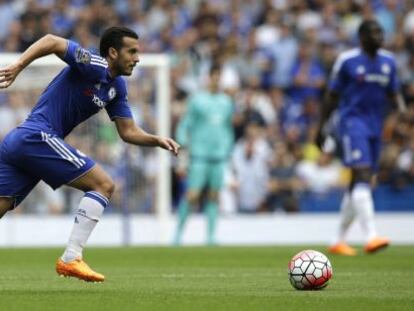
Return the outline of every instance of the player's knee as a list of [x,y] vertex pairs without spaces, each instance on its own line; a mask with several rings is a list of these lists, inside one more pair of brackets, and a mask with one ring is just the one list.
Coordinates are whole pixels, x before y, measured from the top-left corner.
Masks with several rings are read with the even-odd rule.
[[353,169],[352,172],[352,184],[361,183],[370,183],[372,178],[372,173],[370,169],[368,168],[360,168],[356,169]]
[[217,191],[210,191],[208,194],[208,199],[211,201],[218,201],[218,199],[219,195]]
[[188,191],[186,197],[189,203],[189,204],[194,205],[198,203],[200,195],[199,196],[199,192],[193,191]]
[[115,189],[115,185],[112,179],[108,178],[108,179],[103,180],[99,183],[97,191],[104,195],[106,198],[110,199]]
[[10,198],[9,198],[4,197],[0,198],[0,218],[2,218],[7,212],[13,208],[14,200]]

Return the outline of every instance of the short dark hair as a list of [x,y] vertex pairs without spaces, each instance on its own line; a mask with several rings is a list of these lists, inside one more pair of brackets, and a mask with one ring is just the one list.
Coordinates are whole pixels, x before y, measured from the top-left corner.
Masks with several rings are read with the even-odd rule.
[[138,35],[132,30],[126,27],[120,26],[114,26],[106,29],[101,37],[99,49],[101,57],[107,57],[109,48],[112,47],[119,51],[123,45],[123,37],[129,37],[133,38],[138,39]]
[[374,19],[367,19],[363,21],[362,22],[359,26],[358,31],[358,36],[360,37],[368,32],[369,28],[374,24],[375,25],[379,25],[378,21]]

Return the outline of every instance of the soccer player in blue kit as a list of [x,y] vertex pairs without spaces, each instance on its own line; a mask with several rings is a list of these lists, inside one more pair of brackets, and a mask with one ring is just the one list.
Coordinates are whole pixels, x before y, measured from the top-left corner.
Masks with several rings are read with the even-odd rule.
[[381,146],[381,139],[384,117],[389,103],[394,103],[401,113],[405,111],[405,104],[399,91],[399,86],[395,61],[392,53],[382,49],[383,31],[376,20],[364,20],[359,27],[358,32],[361,47],[341,53],[334,64],[322,112],[316,143],[323,150],[325,139],[324,127],[335,108],[339,116],[337,133],[341,142],[343,163],[351,168],[351,181],[349,187],[344,195],[341,205],[340,223],[338,235],[335,242],[328,250],[332,253],[351,256],[356,255],[356,250],[345,242],[345,235],[355,217],[359,217],[364,232],[366,236],[366,244],[363,250],[367,253],[373,253],[389,245],[389,239],[377,235],[374,220],[374,206],[371,187],[371,180],[377,168]]
[[118,132],[123,141],[136,145],[161,147],[177,155],[179,146],[174,140],[149,134],[136,125],[127,102],[127,93],[126,84],[121,75],[129,76],[139,61],[139,46],[137,34],[126,27],[111,27],[104,32],[100,41],[100,56],[92,53],[72,41],[52,35],[46,35],[29,47],[17,61],[0,70],[0,88],[8,88],[24,68],[36,59],[49,54],[55,54],[68,64],[45,89],[33,110],[25,121],[6,136],[0,147],[0,217],[20,204],[37,183],[42,180],[55,189],[65,184],[85,192],[75,216],[75,222],[66,249],[56,264],[56,270],[59,275],[75,277],[87,281],[101,282],[105,279],[103,275],[92,270],[82,259],[82,250],[114,191],[114,182],[101,167],[90,158],[65,142],[64,138],[80,123],[104,108],[115,124]]

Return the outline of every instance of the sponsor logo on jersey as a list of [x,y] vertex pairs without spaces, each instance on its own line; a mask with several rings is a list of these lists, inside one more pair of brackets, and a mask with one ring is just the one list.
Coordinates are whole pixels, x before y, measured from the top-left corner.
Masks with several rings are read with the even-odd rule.
[[87,50],[80,47],[78,47],[75,52],[75,59],[77,63],[89,64],[91,61],[91,57],[92,59],[91,53]]
[[356,77],[357,81],[362,82],[366,82],[377,83],[383,86],[386,86],[389,82],[389,78],[388,74],[389,74],[391,70],[388,64],[383,64],[381,67],[381,72],[384,74],[376,73],[366,73],[366,69],[363,65],[359,65],[356,69]]
[[102,108],[106,106],[108,104],[105,101],[101,100],[98,96],[94,94],[92,100],[92,102],[100,108]]
[[[88,97],[92,97],[92,102],[97,106],[100,108],[102,108],[106,106],[107,104],[108,103],[104,101],[95,94],[94,95],[94,90],[91,88],[87,88],[83,90],[83,95],[87,96]],[[113,96],[115,96],[114,94]],[[112,99],[111,97],[110,99]]]
[[368,82],[375,82],[383,86],[386,86],[389,82],[389,78],[387,75],[377,74],[368,74],[366,75],[365,76],[365,81]]

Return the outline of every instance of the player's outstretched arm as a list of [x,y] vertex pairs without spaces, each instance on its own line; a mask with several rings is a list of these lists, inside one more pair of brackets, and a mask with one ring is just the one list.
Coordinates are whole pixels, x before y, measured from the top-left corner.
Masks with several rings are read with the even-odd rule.
[[150,134],[146,132],[142,129],[135,125],[133,119],[121,118],[116,118],[115,123],[119,134],[123,141],[132,144],[136,145],[157,147],[157,146],[170,151],[175,155],[177,155],[180,147],[174,140],[170,138],[166,138],[155,135]]
[[323,103],[321,109],[321,114],[317,133],[316,140],[316,144],[321,150],[324,143],[325,139],[324,127],[327,122],[329,119],[333,111],[337,108],[338,102],[339,97],[337,93],[333,91],[327,91],[327,92],[324,97]]
[[390,98],[393,103],[398,110],[399,113],[402,114],[406,113],[407,109],[406,104],[403,97],[401,93],[397,92],[399,93],[394,93],[390,95]]
[[67,40],[63,38],[54,35],[48,34],[43,37],[31,45],[20,57],[17,61],[5,67],[0,69],[0,88],[6,88],[10,86],[16,78],[20,72],[34,60],[47,55],[51,54],[55,54],[63,59],[67,46]]

